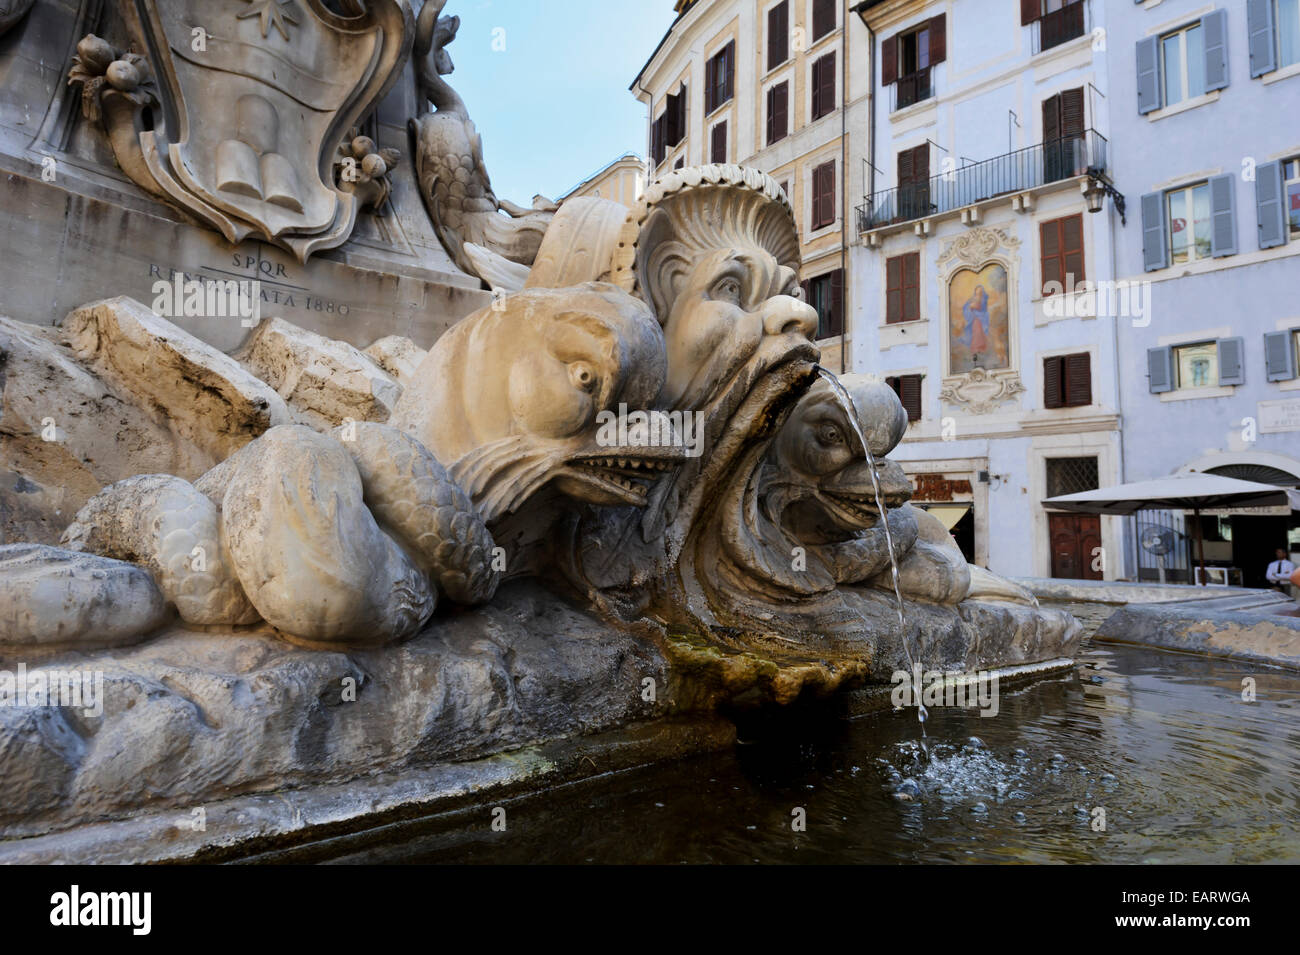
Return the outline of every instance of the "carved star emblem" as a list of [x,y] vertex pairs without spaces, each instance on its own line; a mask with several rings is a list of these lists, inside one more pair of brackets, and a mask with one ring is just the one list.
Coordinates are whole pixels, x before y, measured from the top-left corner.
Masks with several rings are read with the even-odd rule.
[[297,21],[287,7],[291,0],[245,0],[253,7],[237,15],[238,19],[245,19],[259,15],[262,34],[264,38],[268,36],[270,27],[274,26],[287,41],[289,37],[286,24],[298,25]]

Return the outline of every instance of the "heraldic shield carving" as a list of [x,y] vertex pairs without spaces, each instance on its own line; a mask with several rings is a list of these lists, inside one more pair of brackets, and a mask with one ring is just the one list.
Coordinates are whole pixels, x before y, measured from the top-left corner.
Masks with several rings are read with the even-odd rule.
[[136,124],[143,167],[152,181],[140,185],[174,202],[222,233],[232,243],[253,235],[286,247],[303,262],[315,251],[339,246],[351,234],[361,199],[336,179],[335,158],[348,133],[394,84],[414,42],[413,17],[407,0],[340,0],[345,16],[334,12],[321,0],[135,0],[135,17],[127,17],[153,72],[163,122],[152,129]]

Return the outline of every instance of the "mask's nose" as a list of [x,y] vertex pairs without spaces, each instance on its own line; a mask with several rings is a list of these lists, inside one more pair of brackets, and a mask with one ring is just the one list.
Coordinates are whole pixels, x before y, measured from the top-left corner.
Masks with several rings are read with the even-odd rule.
[[779,295],[767,300],[762,307],[761,313],[765,334],[778,335],[793,332],[802,334],[812,340],[816,334],[818,325],[818,314],[812,306],[793,297],[785,295]]

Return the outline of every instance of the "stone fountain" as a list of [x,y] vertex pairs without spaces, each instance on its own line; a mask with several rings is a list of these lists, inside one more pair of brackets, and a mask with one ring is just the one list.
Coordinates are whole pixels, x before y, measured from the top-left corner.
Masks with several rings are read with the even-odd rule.
[[[591,763],[602,733],[659,733],[644,759],[727,742],[714,714],[739,706],[781,706],[889,681],[912,658],[951,673],[1058,662],[1074,655],[1082,631],[1068,614],[1042,609],[1022,587],[966,563],[941,524],[908,504],[910,484],[889,455],[908,425],[894,392],[873,377],[845,376],[843,396],[818,376],[815,311],[800,299],[796,220],[779,185],[761,171],[722,164],[675,170],[650,185],[634,210],[594,198],[516,208],[493,195],[472,121],[446,79],[457,22],[431,1],[415,16],[404,1],[373,2],[349,20],[312,1],[304,25],[238,20],[247,60],[234,72],[202,77],[174,45],[166,65],[87,36],[70,68],[94,124],[145,190],[234,240],[257,229],[303,258],[345,240],[359,207],[382,201],[399,158],[348,132],[412,54],[420,91],[437,109],[411,119],[415,181],[449,257],[495,291],[492,301],[457,322],[426,351],[402,337],[346,341],[265,317],[229,355],[128,297],[89,303],[49,328],[0,319],[5,418],[4,468],[33,489],[22,510],[6,507],[0,557],[0,779],[0,854],[31,859],[185,857],[370,819],[419,803],[433,768],[447,767],[463,794],[498,780],[545,782],[562,743]],[[233,139],[213,144],[230,168],[204,171],[185,137],[220,135],[221,123],[187,128],[184,97],[209,84],[257,85],[259,45],[300,36],[338,54],[353,93],[303,134],[360,161],[365,182],[347,178],[348,163],[283,171],[271,156],[276,95],[245,92]],[[177,27],[146,1],[126,23],[141,48],[163,56]],[[280,203],[228,186],[260,149],[263,171],[285,188]],[[897,615],[890,566],[896,565],[904,613]]]

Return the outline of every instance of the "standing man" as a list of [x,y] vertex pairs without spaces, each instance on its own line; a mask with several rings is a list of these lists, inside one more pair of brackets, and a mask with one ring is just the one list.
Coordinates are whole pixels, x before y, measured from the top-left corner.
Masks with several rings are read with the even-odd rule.
[[1279,547],[1275,552],[1276,559],[1268,566],[1266,573],[1266,579],[1274,588],[1288,595],[1292,575],[1295,571],[1295,565],[1289,560],[1287,551]]

